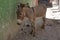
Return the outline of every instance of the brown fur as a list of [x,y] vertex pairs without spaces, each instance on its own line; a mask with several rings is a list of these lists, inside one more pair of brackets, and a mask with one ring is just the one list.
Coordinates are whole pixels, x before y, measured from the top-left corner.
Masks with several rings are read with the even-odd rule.
[[[42,4],[40,5],[33,8],[33,9],[26,6],[24,6],[21,10],[21,12],[22,16],[21,14],[20,18],[23,22],[24,17],[26,17],[30,19],[33,25],[33,35],[35,35],[35,19],[38,17],[43,17],[44,20],[43,20],[45,24],[45,20],[46,8],[47,10],[46,5]],[[44,23],[43,26],[40,28],[44,29]]]

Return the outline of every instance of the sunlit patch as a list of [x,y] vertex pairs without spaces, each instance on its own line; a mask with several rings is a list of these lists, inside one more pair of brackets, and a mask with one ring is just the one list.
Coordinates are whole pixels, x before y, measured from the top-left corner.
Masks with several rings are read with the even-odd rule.
[[46,18],[51,19],[60,20],[60,13],[58,7],[59,6],[54,6],[56,7],[48,8],[47,9],[46,14]]

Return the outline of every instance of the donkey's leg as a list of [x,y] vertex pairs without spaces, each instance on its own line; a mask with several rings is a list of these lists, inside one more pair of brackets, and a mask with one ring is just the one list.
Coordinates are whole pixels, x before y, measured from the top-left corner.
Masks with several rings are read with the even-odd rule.
[[43,19],[43,24],[41,28],[41,29],[45,29],[45,17],[41,18]]
[[36,15],[35,10],[34,8],[33,20],[33,36],[35,37],[36,28],[34,27],[36,27],[35,22]]
[[32,31],[29,33],[33,36],[35,36],[35,20],[34,22],[33,18],[30,19],[32,26]]
[[34,15],[32,23],[33,25],[33,31],[32,34],[34,38],[35,36],[35,31],[36,33],[35,26],[35,17]]
[[35,38],[35,19],[33,22],[33,32],[32,34]]

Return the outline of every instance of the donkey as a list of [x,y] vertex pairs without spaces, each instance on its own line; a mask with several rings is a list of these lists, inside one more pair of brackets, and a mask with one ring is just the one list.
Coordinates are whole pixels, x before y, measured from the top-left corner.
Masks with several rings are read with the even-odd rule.
[[32,35],[35,36],[35,31],[36,33],[37,28],[35,24],[36,17],[37,19],[39,17],[43,19],[42,22],[43,20],[43,25],[41,25],[41,28],[44,29],[45,19],[46,9],[47,9],[45,4],[41,4],[35,7],[29,7],[25,5],[22,9],[20,13],[22,14],[20,19],[21,19],[22,22],[24,18],[25,17],[29,18],[33,25],[33,28]]

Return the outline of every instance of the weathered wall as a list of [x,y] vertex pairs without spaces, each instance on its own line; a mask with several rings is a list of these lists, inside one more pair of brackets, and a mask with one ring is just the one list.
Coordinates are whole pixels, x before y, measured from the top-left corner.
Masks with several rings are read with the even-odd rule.
[[18,28],[16,22],[16,10],[17,0],[0,0],[0,40],[6,40],[9,34],[12,35],[16,32]]

